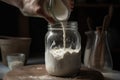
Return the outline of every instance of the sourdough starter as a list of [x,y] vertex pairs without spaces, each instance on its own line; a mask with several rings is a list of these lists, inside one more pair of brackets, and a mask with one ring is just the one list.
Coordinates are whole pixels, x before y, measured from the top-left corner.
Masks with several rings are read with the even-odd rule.
[[47,63],[46,68],[49,74],[50,73],[51,75],[62,76],[67,76],[78,72],[80,68],[80,63],[81,65],[80,60],[81,58],[80,57],[79,50],[65,49],[52,49],[49,51],[47,51],[46,56],[46,65]]

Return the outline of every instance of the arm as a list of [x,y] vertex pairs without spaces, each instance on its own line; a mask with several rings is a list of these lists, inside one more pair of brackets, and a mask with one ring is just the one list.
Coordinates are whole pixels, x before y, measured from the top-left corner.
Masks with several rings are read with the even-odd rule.
[[13,6],[17,7],[22,13],[24,16],[30,16],[37,17],[41,17],[41,16],[49,22],[52,23],[54,22],[53,18],[47,15],[44,10],[43,7],[43,5],[46,0],[0,0],[1,1]]
[[46,0],[0,0],[1,1],[5,2],[6,3],[16,7],[21,11],[24,16],[29,16],[38,17],[42,17],[46,20],[51,23],[54,23],[54,21],[52,17],[47,15],[44,10],[43,8],[43,4],[44,4]]
[[[16,7],[20,9],[19,10],[23,13],[23,15],[27,16],[42,17],[46,20],[51,23],[54,23],[55,22],[53,18],[45,12],[44,8],[43,7],[45,2],[49,0],[0,0],[2,1]],[[74,2],[73,0],[67,0],[66,2],[68,3],[66,3],[68,8],[72,9],[74,5],[73,1]]]

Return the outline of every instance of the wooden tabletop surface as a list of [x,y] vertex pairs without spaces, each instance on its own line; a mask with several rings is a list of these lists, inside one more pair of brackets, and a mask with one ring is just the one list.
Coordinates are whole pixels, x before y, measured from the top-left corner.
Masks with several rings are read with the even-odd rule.
[[4,77],[3,80],[104,80],[104,78],[102,74],[100,72],[93,70],[85,68],[81,68],[80,71],[81,72],[70,77],[58,77],[49,75],[46,71],[44,63],[43,65],[32,65],[26,66],[12,70],[7,73]]

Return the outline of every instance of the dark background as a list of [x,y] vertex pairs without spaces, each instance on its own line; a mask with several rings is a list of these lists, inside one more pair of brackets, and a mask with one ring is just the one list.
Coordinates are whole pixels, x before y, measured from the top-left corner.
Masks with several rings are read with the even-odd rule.
[[[86,46],[86,35],[83,33],[86,31],[88,31],[88,28],[86,20],[88,16],[93,20],[94,27],[102,25],[103,19],[106,14],[108,14],[108,9],[111,4],[113,5],[114,9],[112,19],[110,24],[109,29],[108,31],[110,35],[109,37],[109,41],[110,49],[113,60],[114,65],[114,69],[119,70],[120,70],[120,29],[119,31],[120,23],[120,9],[119,0],[107,1],[108,0],[102,2],[102,0],[101,1],[101,2],[93,0],[93,2],[89,2],[89,0],[86,0],[86,2],[82,2],[78,1],[71,15],[69,20],[76,21],[78,22],[78,29],[81,35],[82,41],[81,46],[82,44],[82,57],[83,59],[85,44]],[[44,38],[47,31],[47,26],[48,24],[44,19],[40,18],[26,17],[22,15],[20,11],[16,8],[7,4],[0,2],[0,36],[26,36],[26,34],[23,34],[21,35],[19,30],[20,24],[19,25],[20,20],[20,18],[19,20],[20,14],[23,18],[24,21],[24,18],[27,18],[28,22],[24,22],[21,24],[29,24],[28,29],[29,36],[32,38],[32,42],[30,48],[30,52],[29,57],[35,57],[44,56],[45,47],[44,44]],[[23,29],[22,27],[23,31],[24,31],[24,26]],[[0,58],[1,60],[1,55]]]

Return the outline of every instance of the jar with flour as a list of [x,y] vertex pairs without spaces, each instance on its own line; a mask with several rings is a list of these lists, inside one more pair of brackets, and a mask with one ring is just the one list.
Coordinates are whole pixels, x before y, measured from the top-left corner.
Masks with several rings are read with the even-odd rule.
[[55,76],[69,76],[76,73],[80,70],[81,62],[81,52],[80,54],[81,46],[81,38],[79,33],[77,29],[77,22],[62,22],[62,25],[61,23],[57,23],[52,25],[49,25],[47,35],[46,33],[45,42],[45,66],[48,73]]

